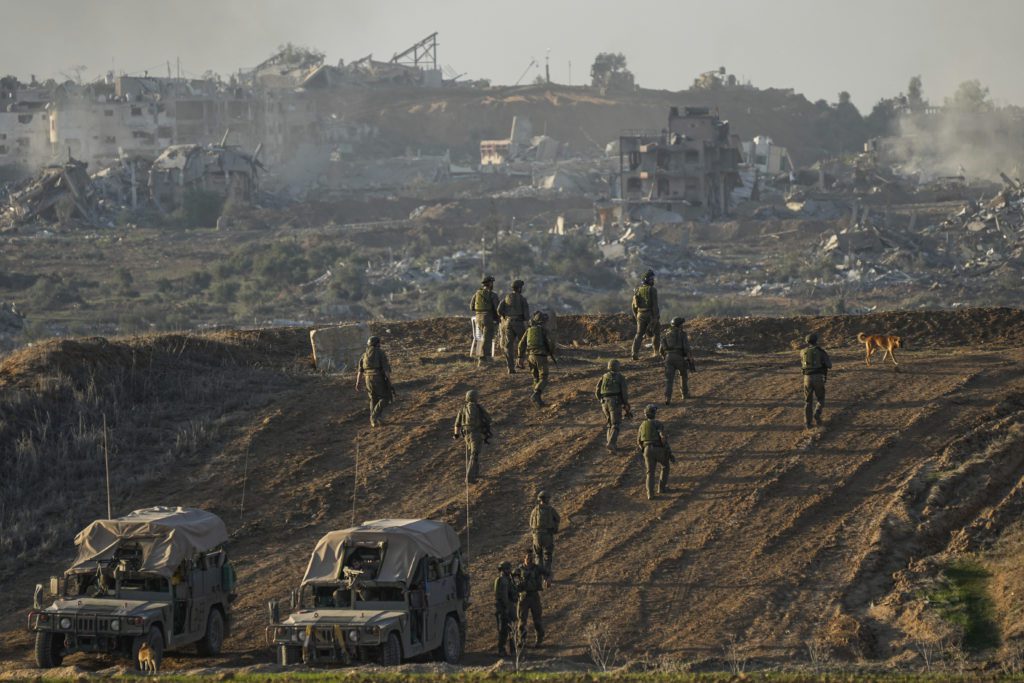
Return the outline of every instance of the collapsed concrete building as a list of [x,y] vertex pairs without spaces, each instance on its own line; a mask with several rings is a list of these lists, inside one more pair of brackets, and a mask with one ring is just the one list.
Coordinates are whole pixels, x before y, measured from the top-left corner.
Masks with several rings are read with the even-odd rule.
[[35,177],[22,182],[9,194],[9,210],[16,224],[36,220],[52,223],[64,223],[74,218],[90,223],[95,222],[97,196],[86,169],[87,165],[79,160],[69,159],[65,164],[46,167]]
[[149,171],[149,189],[151,199],[159,210],[171,210],[182,205],[188,191],[212,192],[224,196],[232,196],[246,201],[250,200],[258,187],[258,170],[263,167],[258,160],[259,149],[252,155],[223,145],[177,145],[169,147],[154,161]]
[[728,214],[732,189],[742,185],[738,169],[742,159],[739,137],[730,133],[729,123],[705,107],[686,107],[682,111],[672,106],[668,119],[668,127],[659,132],[647,131],[631,131],[619,137],[619,156],[620,199],[624,218],[635,217],[645,207],[672,212],[685,216],[699,215],[711,218]]
[[480,149],[481,167],[490,170],[499,170],[517,161],[534,162],[553,162],[559,158],[563,145],[552,137],[545,135],[534,136],[531,120],[514,115],[509,138],[480,141]]

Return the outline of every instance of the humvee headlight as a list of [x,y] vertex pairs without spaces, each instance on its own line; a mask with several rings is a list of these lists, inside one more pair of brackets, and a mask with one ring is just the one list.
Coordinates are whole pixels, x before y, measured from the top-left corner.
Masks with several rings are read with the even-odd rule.
[[144,621],[143,617],[136,616],[134,617],[128,617],[127,621],[128,625],[135,626],[139,626],[143,625]]
[[349,641],[353,642],[357,642],[358,640],[358,634],[357,630],[353,629],[348,632]]
[[67,617],[60,618],[59,624],[60,628],[64,630],[69,630],[72,625],[71,619]]
[[109,625],[110,630],[116,632],[120,631],[120,619],[113,619]]

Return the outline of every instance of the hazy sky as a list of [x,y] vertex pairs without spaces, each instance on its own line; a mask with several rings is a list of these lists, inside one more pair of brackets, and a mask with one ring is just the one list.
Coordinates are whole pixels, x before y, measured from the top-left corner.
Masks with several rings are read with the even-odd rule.
[[331,63],[358,58],[370,53],[383,60],[433,31],[439,31],[439,61],[470,78],[489,78],[496,84],[514,84],[533,56],[542,64],[549,47],[552,80],[567,82],[572,61],[572,83],[583,82],[596,52],[623,51],[641,86],[677,90],[686,87],[698,73],[721,66],[760,87],[792,87],[810,98],[834,101],[839,90],[847,90],[865,114],[878,99],[904,90],[910,75],[922,74],[926,96],[940,103],[962,80],[980,78],[997,102],[1024,104],[1024,39],[1024,0],[755,0],[649,0],[642,2],[531,0],[496,2],[489,0],[293,0],[162,0],[2,0],[5,30],[0,45],[0,73],[58,78],[76,64],[88,67],[84,77],[92,79],[113,68],[116,72],[166,74],[166,62],[180,57],[183,71],[196,76],[209,69],[225,75],[240,67],[256,65],[286,41],[323,50]]

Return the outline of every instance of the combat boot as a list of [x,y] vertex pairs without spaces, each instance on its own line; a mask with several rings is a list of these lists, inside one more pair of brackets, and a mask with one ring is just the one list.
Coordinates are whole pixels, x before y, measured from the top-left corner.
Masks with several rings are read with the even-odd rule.
[[816,413],[814,417],[814,421],[817,426],[821,426],[823,423],[822,417],[820,413]]
[[545,633],[542,629],[537,631],[536,642],[535,647],[541,647],[544,641]]

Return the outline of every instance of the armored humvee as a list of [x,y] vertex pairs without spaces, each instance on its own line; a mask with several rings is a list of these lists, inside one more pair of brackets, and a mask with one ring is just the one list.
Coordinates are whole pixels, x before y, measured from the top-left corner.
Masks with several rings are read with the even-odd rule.
[[72,566],[60,577],[50,578],[50,592],[55,601],[43,608],[43,585],[36,585],[34,608],[28,615],[28,628],[35,633],[35,657],[39,668],[59,666],[65,656],[78,652],[101,652],[131,657],[135,662],[141,643],[148,642],[159,662],[164,650],[195,643],[201,655],[217,655],[229,628],[235,576],[223,545],[228,537],[222,520],[210,512],[189,508],[154,507],[135,511],[117,519],[95,521],[76,536],[77,556]]
[[308,664],[372,662],[395,666],[404,660],[428,654],[451,664],[459,663],[463,653],[470,582],[462,560],[459,538],[450,525],[430,520],[386,519],[365,522],[360,526],[328,533],[317,543],[299,588],[292,592],[292,613],[282,621],[277,602],[270,602],[270,634],[280,664],[303,662]]

